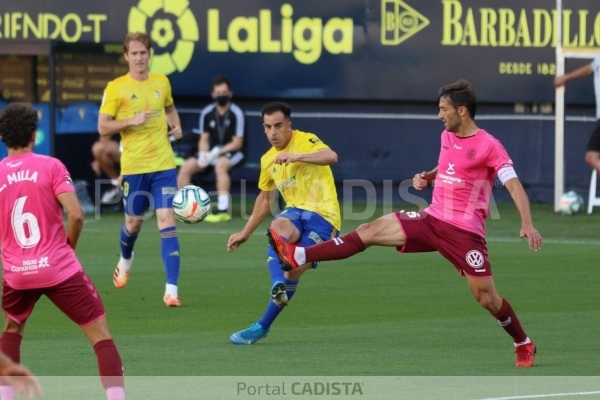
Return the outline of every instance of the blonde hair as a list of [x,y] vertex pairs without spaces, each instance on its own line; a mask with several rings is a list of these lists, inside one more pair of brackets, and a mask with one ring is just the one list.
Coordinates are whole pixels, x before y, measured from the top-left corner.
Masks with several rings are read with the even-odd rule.
[[127,53],[129,49],[129,44],[133,41],[137,41],[141,42],[149,51],[151,48],[151,41],[149,37],[146,33],[140,32],[131,32],[129,33],[128,33],[124,40],[123,45],[124,53]]

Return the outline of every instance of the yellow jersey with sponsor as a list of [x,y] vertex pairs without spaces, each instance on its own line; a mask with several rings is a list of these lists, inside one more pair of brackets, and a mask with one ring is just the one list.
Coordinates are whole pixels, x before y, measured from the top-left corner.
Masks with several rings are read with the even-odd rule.
[[283,164],[276,165],[274,161],[278,154],[284,151],[291,154],[304,153],[309,153],[328,148],[315,134],[294,130],[291,140],[283,150],[277,150],[274,146],[261,157],[261,169],[259,181],[259,188],[263,191],[270,191],[276,188],[282,195],[288,207],[294,207],[318,213],[339,231],[341,227],[340,209],[333,175],[330,167],[302,162],[295,162],[287,165]]
[[161,74],[150,73],[148,79],[144,81],[136,81],[127,74],[109,82],[104,92],[103,100],[100,109],[100,113],[110,115],[116,120],[123,120],[131,118],[142,111],[150,111],[154,113],[144,124],[127,128],[120,132],[123,151],[121,157],[121,174],[128,175],[156,172],[175,168],[174,156],[171,145],[168,139],[168,129],[165,108],[173,104],[170,82],[167,77]]

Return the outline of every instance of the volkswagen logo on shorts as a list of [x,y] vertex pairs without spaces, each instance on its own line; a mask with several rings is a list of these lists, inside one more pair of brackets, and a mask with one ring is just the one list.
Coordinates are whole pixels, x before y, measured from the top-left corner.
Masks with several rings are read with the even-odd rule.
[[473,268],[479,268],[483,265],[484,261],[484,258],[481,252],[477,250],[470,250],[466,255],[466,260],[469,265]]

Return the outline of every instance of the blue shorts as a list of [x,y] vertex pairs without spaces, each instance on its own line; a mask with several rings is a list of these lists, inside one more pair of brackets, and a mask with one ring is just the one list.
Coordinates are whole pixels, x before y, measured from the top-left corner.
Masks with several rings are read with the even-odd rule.
[[176,168],[162,171],[142,174],[126,175],[122,175],[123,199],[125,213],[130,216],[142,216],[150,206],[153,210],[172,207],[173,198],[177,191],[177,185]]
[[[299,242],[304,247],[308,247],[339,236],[339,231],[333,227],[333,225],[317,213],[297,208],[287,207],[279,214],[274,219],[284,218],[288,219],[299,231],[301,235]],[[317,262],[313,263],[313,268],[316,268]]]

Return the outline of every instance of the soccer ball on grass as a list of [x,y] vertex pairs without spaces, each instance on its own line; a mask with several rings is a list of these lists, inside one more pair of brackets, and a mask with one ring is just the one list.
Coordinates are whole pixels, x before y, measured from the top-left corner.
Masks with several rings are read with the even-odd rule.
[[580,195],[573,191],[568,191],[561,196],[560,203],[560,210],[563,215],[574,215],[581,212],[584,207],[584,200]]
[[178,190],[173,199],[173,211],[176,218],[184,223],[193,224],[201,221],[210,213],[211,207],[211,201],[209,195],[202,188],[192,185],[187,185]]

